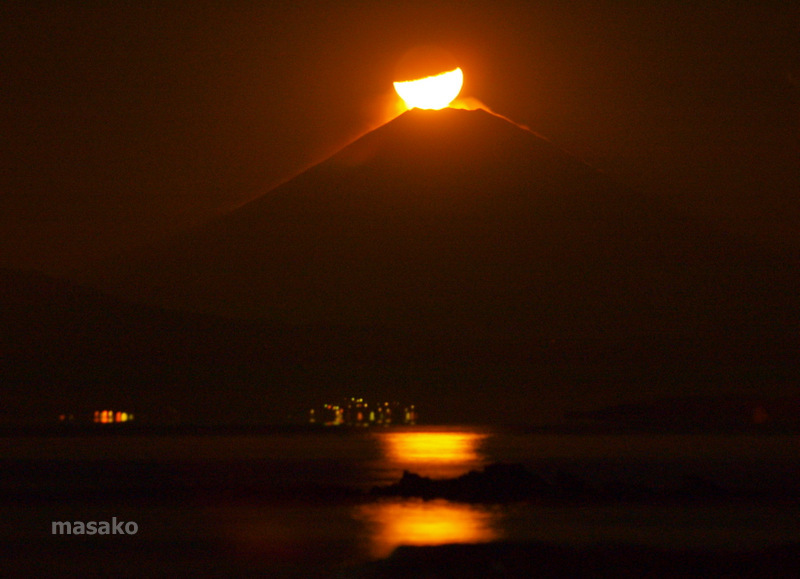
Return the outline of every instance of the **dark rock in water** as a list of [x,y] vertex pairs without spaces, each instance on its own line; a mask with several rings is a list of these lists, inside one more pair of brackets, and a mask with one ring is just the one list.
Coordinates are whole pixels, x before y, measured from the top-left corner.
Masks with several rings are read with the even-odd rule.
[[684,498],[695,498],[700,499],[719,498],[723,498],[728,495],[728,491],[713,481],[709,480],[698,475],[685,475],[682,479],[682,486],[678,489],[677,494]]
[[601,489],[600,494],[603,497],[615,501],[634,501],[651,500],[657,498],[658,494],[655,490],[648,486],[643,484],[637,484],[616,480],[607,484]]
[[467,502],[507,502],[526,499],[552,492],[552,487],[540,477],[529,471],[521,464],[494,463],[485,467],[483,471],[471,471],[457,478],[436,480],[406,471],[398,483],[384,487],[376,487],[372,489],[372,495],[385,496],[419,497],[427,500],[437,498]]
[[617,480],[598,486],[572,473],[559,470],[551,480],[546,480],[517,463],[495,463],[486,466],[483,471],[471,471],[458,477],[449,479],[432,479],[406,470],[397,483],[383,487],[374,487],[371,492],[372,496],[417,497],[427,500],[441,498],[453,501],[480,503],[501,503],[533,499],[542,499],[560,501],[600,501],[709,500],[730,498],[733,494],[727,489],[708,479],[694,475],[684,475],[677,486],[671,485],[664,488],[654,488],[640,482],[628,482]]
[[559,494],[566,497],[578,498],[594,492],[586,480],[570,472],[560,470],[556,472],[555,481],[555,486],[558,490]]
[[428,477],[424,477],[408,471],[404,471],[403,476],[397,485],[400,496],[418,496],[426,498],[432,498],[436,496],[436,486],[440,487],[445,481],[436,482]]

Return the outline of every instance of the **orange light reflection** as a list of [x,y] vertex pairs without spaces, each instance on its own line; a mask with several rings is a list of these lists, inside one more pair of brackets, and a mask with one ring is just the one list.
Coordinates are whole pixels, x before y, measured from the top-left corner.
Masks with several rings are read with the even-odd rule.
[[479,459],[478,445],[486,436],[485,434],[456,432],[394,432],[385,434],[383,438],[390,458],[398,461],[409,462],[429,462],[433,461],[460,462],[471,462]]
[[379,558],[387,557],[399,545],[439,545],[455,543],[473,543],[494,541],[501,538],[498,529],[499,513],[487,508],[473,505],[449,503],[443,499],[429,502],[415,501],[393,502],[381,502],[362,505],[357,510],[356,517],[365,523],[369,532],[368,541],[368,549],[370,557]]
[[385,456],[390,463],[388,467],[404,470],[408,469],[425,476],[440,477],[456,476],[471,469],[480,468],[483,464],[482,442],[488,435],[476,432],[407,432],[389,432],[377,434]]

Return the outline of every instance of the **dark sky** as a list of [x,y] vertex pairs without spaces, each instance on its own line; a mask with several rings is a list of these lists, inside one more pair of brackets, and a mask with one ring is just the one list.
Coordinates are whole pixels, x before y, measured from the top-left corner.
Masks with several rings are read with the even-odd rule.
[[535,130],[646,195],[660,195],[746,235],[800,245],[800,6],[787,2],[492,2],[341,2],[4,2],[0,8],[0,265],[66,273],[128,246],[152,241],[257,196],[385,120],[392,97],[393,69],[406,50],[420,44],[437,43],[454,53],[465,73],[464,92],[504,115]]

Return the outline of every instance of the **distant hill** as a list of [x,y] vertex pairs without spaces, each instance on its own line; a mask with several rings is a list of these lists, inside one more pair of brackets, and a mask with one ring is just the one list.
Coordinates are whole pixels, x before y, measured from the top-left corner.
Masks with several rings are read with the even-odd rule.
[[451,408],[454,415],[521,420],[571,407],[669,391],[781,388],[799,383],[793,360],[798,347],[798,258],[754,246],[620,185],[536,135],[486,111],[410,111],[365,136],[322,163],[228,215],[169,242],[108,262],[91,273],[89,283],[128,300],[242,320],[262,320],[300,333],[317,359],[306,367],[323,390],[348,381],[353,387],[405,392]]
[[[77,420],[85,420],[97,409],[132,410],[140,421],[160,423],[174,420],[225,421],[264,419],[263,413],[269,406],[280,408],[280,404],[269,404],[262,383],[277,379],[274,355],[264,346],[276,343],[275,335],[280,333],[283,345],[289,337],[275,328],[219,319],[212,316],[173,312],[149,306],[131,304],[86,288],[31,272],[0,270],[0,349],[0,379],[3,411],[0,422],[23,423],[37,422],[54,423],[60,413],[75,415]],[[219,404],[223,397],[231,403],[229,407]]]
[[[668,431],[705,431],[712,430],[761,432],[787,431],[796,432],[800,426],[800,397],[796,395],[780,397],[761,394],[741,395],[729,394],[722,396],[689,396],[660,399],[644,403],[630,403],[584,412],[568,413],[567,418],[575,426],[615,429],[633,429],[645,431],[659,430]],[[796,393],[796,389],[787,385],[786,390]]]
[[[337,401],[344,395],[364,395],[368,384],[373,397],[406,400],[402,389],[387,381],[384,366],[411,360],[402,337],[367,327],[291,326],[263,321],[231,320],[212,315],[175,311],[127,301],[65,281],[34,272],[0,269],[0,427],[7,424],[55,424],[60,414],[73,415],[76,422],[86,422],[95,410],[108,409],[134,412],[137,424],[193,423],[210,424],[304,423],[309,408],[322,402]],[[425,418],[446,420],[452,415],[432,413]]]

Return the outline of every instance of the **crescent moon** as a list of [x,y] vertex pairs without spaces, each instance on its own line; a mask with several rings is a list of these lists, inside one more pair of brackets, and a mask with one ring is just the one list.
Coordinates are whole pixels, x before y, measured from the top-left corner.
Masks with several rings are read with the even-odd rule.
[[403,100],[409,109],[417,108],[438,110],[447,107],[458,96],[463,84],[463,71],[459,68],[436,75],[414,80],[393,83],[396,92]]

